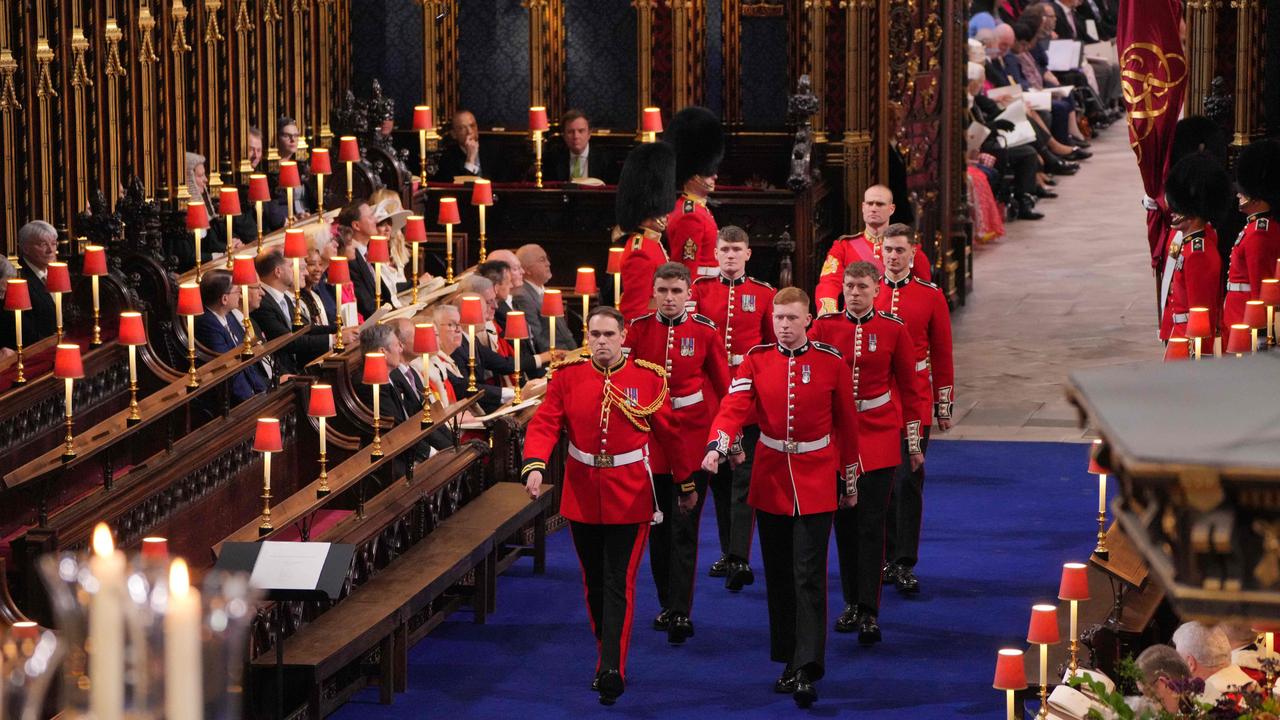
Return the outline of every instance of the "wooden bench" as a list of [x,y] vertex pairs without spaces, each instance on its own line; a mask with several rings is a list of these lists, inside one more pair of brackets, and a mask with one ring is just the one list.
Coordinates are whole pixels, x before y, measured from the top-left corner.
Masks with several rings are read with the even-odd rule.
[[[477,624],[496,608],[496,575],[522,555],[533,555],[535,573],[545,568],[545,537],[542,518],[549,508],[550,492],[531,502],[520,484],[503,482],[490,488],[440,524],[432,532],[355,591],[337,607],[319,617],[284,642],[285,671],[305,677],[308,687],[306,717],[324,718],[367,683],[363,672],[326,693],[326,683],[375,649],[379,650],[378,676],[381,703],[391,703],[394,691],[405,691],[407,684],[408,649],[464,602],[460,596],[445,599],[445,594],[474,570],[476,583],[469,599]],[[506,552],[506,542],[530,523],[536,528],[533,548]],[[275,652],[266,652],[252,663],[259,671],[275,667]]]

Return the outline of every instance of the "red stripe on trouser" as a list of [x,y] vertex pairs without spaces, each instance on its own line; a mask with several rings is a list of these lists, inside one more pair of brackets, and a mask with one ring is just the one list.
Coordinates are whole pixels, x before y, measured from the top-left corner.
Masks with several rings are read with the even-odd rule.
[[[596,674],[600,669],[601,641],[601,636],[597,628],[595,618],[592,612],[590,600],[590,591],[586,573],[585,565],[579,556],[580,570],[584,595],[584,603],[586,607],[589,621],[592,630],[593,636],[596,640],[597,650],[597,659]],[[575,538],[574,542],[576,547],[577,542]],[[570,530],[572,536],[572,526]]]
[[619,664],[619,671],[625,680],[626,670],[626,662],[633,621],[634,609],[635,579],[648,535],[650,527],[647,523],[639,526],[635,543],[632,550],[627,572],[626,595],[626,609],[620,641]]

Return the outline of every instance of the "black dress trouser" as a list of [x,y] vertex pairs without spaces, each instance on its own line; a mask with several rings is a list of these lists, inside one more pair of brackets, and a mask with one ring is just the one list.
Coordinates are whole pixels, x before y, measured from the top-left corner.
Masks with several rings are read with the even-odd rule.
[[825,642],[827,629],[826,602],[827,555],[833,512],[794,516],[779,515],[756,511],[765,577],[770,633],[770,654],[773,661],[786,663],[788,670],[805,669],[811,680],[820,679],[824,673]]
[[836,510],[834,522],[840,570],[842,592],[846,605],[855,605],[863,611],[878,614],[882,573],[885,554],[886,520],[895,467],[888,467],[862,473],[858,480],[858,502],[854,508]]
[[[922,524],[923,502],[923,487],[925,476],[925,467],[912,471],[904,440],[902,447],[902,462],[895,470],[892,494],[886,524],[886,559],[907,568],[912,568],[918,563],[919,545]],[[927,452],[930,427],[925,426],[922,433],[921,452]]]
[[759,426],[752,425],[743,428],[743,446],[745,453],[745,461],[737,467],[732,467],[732,463],[727,461],[721,464],[710,483],[715,503],[715,509],[721,554],[745,562],[749,562],[754,522],[754,510],[747,502],[755,450],[759,436]]
[[625,676],[625,662],[630,636],[634,606],[635,578],[649,530],[649,523],[612,525],[584,523],[569,521],[571,532],[582,570],[588,610],[598,649],[597,673],[607,670],[617,670]]
[[687,512],[681,511],[677,504],[679,493],[670,474],[654,475],[654,486],[659,508],[664,516],[664,522],[651,527],[649,551],[652,572],[660,606],[675,613],[686,615],[691,614],[701,512],[706,499],[707,475],[703,470],[692,475],[699,495],[695,508]]

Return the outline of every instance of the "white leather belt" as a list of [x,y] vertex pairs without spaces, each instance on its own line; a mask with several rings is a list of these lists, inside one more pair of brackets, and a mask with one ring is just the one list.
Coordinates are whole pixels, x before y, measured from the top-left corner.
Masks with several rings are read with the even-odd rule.
[[704,399],[702,390],[699,390],[694,393],[689,395],[672,398],[672,405],[674,409],[679,409],[699,403]]
[[1187,323],[1189,319],[1189,315],[1186,313],[1176,313],[1172,315],[1172,322],[1176,324]]
[[929,364],[928,359],[923,359],[916,362],[915,369],[918,372],[922,371],[928,368]]
[[720,270],[718,266],[700,266],[697,271],[697,275],[711,277],[716,276],[720,274]]
[[594,454],[585,453],[570,443],[568,447],[568,453],[570,457],[586,465],[598,468],[607,468],[620,467],[644,460],[646,448],[642,448],[620,454],[612,455],[604,453]]
[[886,392],[876,397],[863,400],[856,401],[857,410],[860,412],[871,410],[882,406],[888,403],[891,397],[890,392]]
[[729,354],[728,359],[730,366],[737,366],[741,364],[744,360],[744,356],[740,354]]
[[811,441],[786,441],[773,438],[761,433],[760,442],[770,449],[789,454],[802,454],[821,450],[830,444],[830,435]]
[[1228,292],[1251,292],[1251,285],[1248,283],[1237,283],[1227,282],[1226,288]]

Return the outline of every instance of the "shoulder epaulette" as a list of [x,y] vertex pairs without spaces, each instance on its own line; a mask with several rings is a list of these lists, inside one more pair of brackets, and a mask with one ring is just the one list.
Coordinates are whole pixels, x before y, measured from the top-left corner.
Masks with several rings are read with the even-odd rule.
[[552,363],[551,367],[553,370],[562,368],[568,366],[579,364],[588,361],[590,358],[590,354],[580,353],[579,354],[567,356],[563,359]]
[[714,321],[703,315],[696,313],[692,313],[691,317],[694,321],[702,324],[708,326],[713,329],[718,329]]
[[634,234],[631,239],[631,249],[634,251],[638,251],[643,248],[644,240],[644,236],[641,234]]
[[695,285],[701,282],[713,281],[717,281],[719,280],[718,276],[708,276],[704,275],[702,276],[698,276],[694,278],[693,283]]
[[822,320],[820,319],[836,317],[843,313],[840,311],[832,311],[834,312],[824,313],[819,315],[817,319]]
[[626,324],[633,325],[642,320],[648,319],[654,317],[656,314],[651,312],[641,316],[634,318]]
[[934,289],[940,289],[939,286],[929,281],[924,280],[917,276],[913,276],[914,281],[929,288]]
[[773,343],[767,343],[765,344],[761,344],[754,346],[748,350],[746,354],[750,354],[770,349],[776,345]]
[[831,354],[839,358],[843,357],[839,349],[832,345],[819,341],[811,341],[811,343],[815,349]]
[[683,202],[683,213],[690,213],[694,212],[696,205],[695,201],[686,197]]
[[1192,241],[1191,248],[1193,252],[1199,252],[1204,250],[1204,236],[1196,236]]
[[760,285],[771,290],[774,289],[769,283],[765,282],[753,277],[748,276],[747,281]]
[[667,374],[663,367],[646,360],[637,358],[633,361],[637,366],[652,371],[660,377],[665,379]]
[[1257,219],[1256,224],[1257,229],[1261,231],[1267,231],[1269,227],[1269,218],[1262,217]]
[[899,324],[905,324],[903,320],[895,314],[888,312],[883,311],[879,311],[878,314],[882,317],[886,319],[890,320]]

